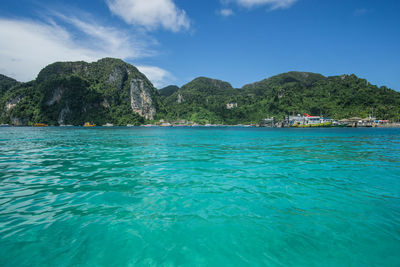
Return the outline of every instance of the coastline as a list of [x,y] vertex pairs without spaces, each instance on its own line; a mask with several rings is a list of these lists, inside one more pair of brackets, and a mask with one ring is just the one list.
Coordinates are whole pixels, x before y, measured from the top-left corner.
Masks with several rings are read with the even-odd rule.
[[288,129],[288,128],[293,129],[309,129],[332,128],[400,128],[400,123],[390,123],[386,124],[371,126],[358,126],[356,127],[343,125],[339,126],[329,126],[307,127],[268,127],[257,125],[220,125],[222,124],[214,125],[170,125],[166,126],[153,124],[152,125],[146,124],[148,125],[138,125],[134,126],[130,125],[112,125],[114,126],[100,125],[91,127],[87,127],[79,125],[56,125],[42,126],[20,125],[14,125],[0,126],[0,128],[18,128],[22,127],[43,128],[88,128],[261,128],[268,129],[270,128],[279,129],[283,128]]

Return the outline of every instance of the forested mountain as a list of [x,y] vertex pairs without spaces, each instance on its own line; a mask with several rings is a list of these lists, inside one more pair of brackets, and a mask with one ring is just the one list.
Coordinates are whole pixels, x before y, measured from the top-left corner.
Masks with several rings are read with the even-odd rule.
[[28,125],[38,122],[48,123],[52,125],[70,124],[81,125],[85,122],[90,122],[98,124],[113,123],[117,125],[142,124],[146,118],[150,120],[156,118],[158,112],[162,113],[163,109],[159,94],[148,79],[133,66],[118,59],[106,58],[93,63],[79,62],[57,62],[46,67],[40,72],[35,80],[27,83],[20,83],[0,95],[0,122],[18,125]]
[[79,62],[58,62],[45,67],[32,82],[20,83],[3,75],[0,76],[0,123],[7,123],[17,125],[30,125],[39,122],[55,125],[68,124],[81,125],[85,122],[91,122],[100,125],[109,122],[116,125],[139,124],[161,119],[171,121],[183,119],[199,123],[220,123],[224,124],[257,123],[263,118],[272,116],[281,119],[289,114],[306,113],[339,119],[353,117],[363,117],[373,116],[380,119],[400,120],[400,93],[385,87],[378,87],[353,75],[346,75],[327,77],[320,74],[301,72],[290,72],[281,74],[235,89],[228,82],[204,77],[197,78],[181,87],[169,86],[157,91],[148,79],[133,66],[118,59],[106,58],[93,63]]
[[0,97],[5,94],[5,92],[9,90],[12,87],[17,85],[18,83],[17,81],[11,78],[4,75],[0,74]]
[[244,86],[243,89],[247,95],[252,97],[254,101],[261,104],[260,108],[273,113],[282,115],[294,112],[299,113],[305,112],[316,115],[322,115],[339,119],[357,116],[360,117],[374,116],[384,119],[397,119],[400,113],[400,93],[385,87],[378,87],[369,83],[364,79],[360,79],[354,75],[346,75],[327,77],[318,74],[299,72],[288,72],[290,73],[281,74],[256,83]]
[[175,85],[170,85],[168,86],[158,90],[160,95],[166,97],[170,96],[171,95],[175,92],[179,90],[179,87]]
[[164,99],[165,104],[167,111],[167,120],[182,119],[202,123],[235,123],[236,121],[240,121],[240,117],[236,116],[235,111],[233,113],[226,108],[226,104],[232,101],[236,101],[240,93],[239,90],[233,88],[229,83],[218,80],[203,77],[199,77],[183,86],[177,91]]
[[[233,89],[228,83],[220,82],[221,86],[213,86],[215,80],[204,78],[198,78],[185,85],[173,94],[165,99],[169,119],[181,118],[192,120],[200,119],[212,123],[257,123],[263,118],[272,116],[281,119],[288,114],[306,113],[339,119],[353,117],[365,117],[372,116],[382,119],[398,120],[400,115],[400,93],[385,87],[378,87],[369,83],[364,79],[360,79],[354,75],[346,75],[326,77],[320,74],[301,72],[291,72],[277,75],[261,81],[246,85],[239,89]],[[235,105],[226,105],[231,103]]]

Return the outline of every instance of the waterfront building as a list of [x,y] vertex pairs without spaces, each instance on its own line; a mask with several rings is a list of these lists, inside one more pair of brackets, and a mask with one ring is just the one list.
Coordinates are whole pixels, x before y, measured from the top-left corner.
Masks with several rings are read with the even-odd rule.
[[303,125],[305,124],[305,120],[304,116],[302,116],[299,114],[296,115],[298,116],[289,116],[288,120],[289,122],[289,126],[296,125]]
[[347,119],[343,119],[338,122],[343,125],[347,125],[349,127],[374,127],[377,122],[376,118],[369,117],[364,119],[359,117],[354,117]]
[[332,119],[325,117],[317,116],[313,116],[306,113],[304,113],[304,115],[297,114],[297,116],[291,116],[287,117],[288,125],[288,126],[303,125],[311,125],[327,123],[332,123],[336,122]]

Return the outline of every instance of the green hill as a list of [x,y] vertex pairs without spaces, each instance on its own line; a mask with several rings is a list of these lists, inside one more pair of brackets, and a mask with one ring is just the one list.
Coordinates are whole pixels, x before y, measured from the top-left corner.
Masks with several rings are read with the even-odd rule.
[[191,121],[202,123],[226,123],[229,121],[225,116],[226,104],[231,101],[235,101],[236,97],[239,95],[239,91],[226,82],[214,79],[203,77],[199,77],[183,86],[177,91],[164,99],[167,112],[167,120],[185,119]]
[[167,86],[161,89],[159,89],[159,94],[164,97],[167,97],[171,95],[175,92],[179,90],[179,87],[175,85],[171,85]]
[[[352,117],[361,117],[374,116],[380,119],[398,120],[400,115],[400,93],[385,87],[378,87],[369,83],[364,79],[360,79],[354,75],[346,75],[327,77],[320,74],[301,72],[289,72],[274,76],[264,80],[243,86],[241,89],[233,89],[228,83],[206,78],[198,78],[187,84],[166,99],[166,105],[168,109],[169,119],[186,119],[198,122],[235,124],[240,123],[257,123],[263,118],[272,116],[281,119],[291,113],[306,113],[331,117],[337,119]],[[234,103],[234,106],[226,106],[230,103]],[[181,101],[177,101],[180,95]]]
[[39,73],[37,79],[31,82],[18,84],[0,95],[0,118],[2,122],[18,125],[28,125],[38,122],[47,123],[53,125],[66,124],[81,125],[85,122],[92,122],[100,125],[109,122],[117,125],[136,124],[142,123],[147,119],[153,119],[157,117],[157,111],[162,113],[163,109],[159,94],[148,79],[133,66],[118,59],[106,58],[93,63],[79,62],[59,62],[49,65]]
[[0,96],[1,96],[6,93],[9,89],[20,83],[11,78],[4,75],[0,74]]
[[197,78],[181,87],[169,86],[157,91],[148,79],[133,66],[118,59],[106,58],[93,63],[79,62],[56,62],[44,68],[35,80],[27,83],[20,83],[3,75],[0,76],[0,122],[18,125],[30,125],[39,122],[55,125],[66,124],[81,125],[85,122],[92,122],[101,125],[108,122],[116,125],[137,124],[163,119],[170,121],[184,119],[199,123],[221,123],[225,124],[258,123],[263,118],[272,116],[281,119],[292,113],[306,113],[326,116],[336,119],[373,116],[379,119],[400,120],[400,93],[385,87],[378,87],[354,75],[346,75],[327,77],[320,74],[304,72],[290,72],[281,74],[235,89],[228,82],[204,77]]
[[325,77],[319,74],[299,72],[288,72],[290,73],[281,74],[253,84],[244,86],[243,91],[255,104],[255,108],[263,113],[278,116],[283,116],[290,113],[308,113],[318,115],[322,115],[339,119],[349,117],[366,117],[371,115],[384,119],[398,119],[400,112],[400,93],[385,87],[378,87],[369,83],[364,79],[360,79],[354,75],[343,75],[339,76]]

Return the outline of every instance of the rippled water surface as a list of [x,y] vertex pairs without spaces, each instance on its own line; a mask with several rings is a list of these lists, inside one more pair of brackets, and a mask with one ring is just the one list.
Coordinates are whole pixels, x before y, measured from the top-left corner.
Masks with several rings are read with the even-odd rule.
[[265,266],[400,266],[400,129],[300,129],[192,128],[50,128],[0,128],[0,266]]

